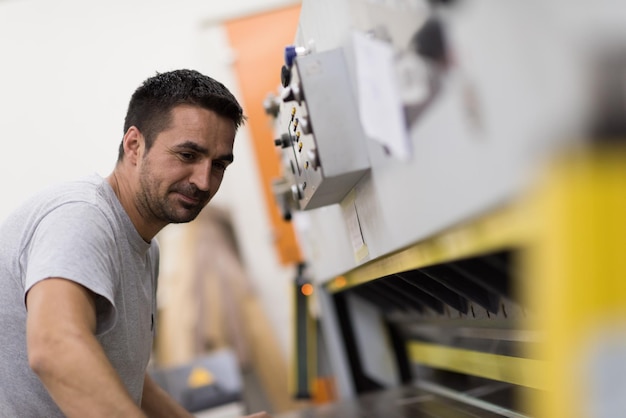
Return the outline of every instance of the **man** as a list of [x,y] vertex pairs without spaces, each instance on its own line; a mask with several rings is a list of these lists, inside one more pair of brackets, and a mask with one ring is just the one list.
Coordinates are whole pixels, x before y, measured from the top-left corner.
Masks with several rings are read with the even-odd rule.
[[191,416],[152,381],[146,372],[154,334],[159,249],[154,237],[166,224],[192,221],[218,190],[227,166],[233,161],[233,145],[236,132],[244,120],[242,109],[232,94],[220,83],[195,71],[179,70],[157,75],[147,80],[134,92],[129,105],[117,163],[112,173],[105,179],[96,176],[50,188],[29,201],[7,219],[0,230],[0,417],[186,417]]

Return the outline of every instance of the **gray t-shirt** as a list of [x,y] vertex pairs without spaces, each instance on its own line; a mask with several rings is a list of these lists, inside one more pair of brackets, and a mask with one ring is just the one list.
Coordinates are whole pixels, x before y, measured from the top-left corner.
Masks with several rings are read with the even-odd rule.
[[141,403],[144,376],[151,352],[156,316],[156,292],[159,252],[156,240],[146,243],[138,233],[107,181],[96,175],[82,180],[65,183],[47,190],[33,198],[7,218],[0,228],[0,417],[63,417],[62,413],[54,403],[38,378],[29,367],[27,358],[25,297],[28,290],[39,281],[52,277],[62,277],[81,284],[96,294],[97,324],[96,337],[137,405]]

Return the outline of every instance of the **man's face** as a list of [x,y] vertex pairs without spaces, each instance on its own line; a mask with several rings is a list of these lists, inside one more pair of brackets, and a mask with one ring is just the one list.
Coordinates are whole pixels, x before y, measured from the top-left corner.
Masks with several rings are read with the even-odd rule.
[[136,204],[142,216],[150,222],[167,224],[188,222],[194,219],[219,189],[226,168],[233,160],[233,146],[236,129],[232,121],[204,108],[186,105],[180,105],[171,110],[172,119],[168,128],[157,135],[152,146],[139,160],[139,190],[136,196]]

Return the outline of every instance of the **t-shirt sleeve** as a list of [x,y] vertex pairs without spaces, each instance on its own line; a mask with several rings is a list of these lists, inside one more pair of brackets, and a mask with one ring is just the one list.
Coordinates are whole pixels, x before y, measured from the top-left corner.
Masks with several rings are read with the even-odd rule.
[[25,269],[24,296],[37,283],[48,278],[58,277],[73,281],[85,287],[96,295],[97,334],[99,335],[109,330],[115,324],[116,314],[114,299],[116,280],[114,270],[115,239],[111,226],[102,212],[94,206],[84,202],[73,202],[59,206],[46,215],[38,225],[32,239],[25,249],[27,253]]

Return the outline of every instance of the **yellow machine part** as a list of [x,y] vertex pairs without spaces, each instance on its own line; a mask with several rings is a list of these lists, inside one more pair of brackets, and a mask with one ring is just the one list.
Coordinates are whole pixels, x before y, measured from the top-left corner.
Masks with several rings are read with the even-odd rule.
[[546,389],[540,385],[544,382],[536,378],[546,364],[541,361],[524,358],[486,353],[463,349],[454,348],[433,344],[414,341],[407,345],[409,356],[413,362],[432,367],[467,374],[538,389]]
[[626,379],[624,371],[626,367],[626,150],[612,148],[599,151],[578,153],[567,157],[554,166],[545,179],[536,200],[537,204],[534,216],[538,226],[535,241],[529,247],[525,273],[520,281],[529,311],[529,327],[541,330],[546,339],[529,353],[529,357],[547,360],[536,379],[543,380],[542,386],[550,388],[543,396],[530,400],[537,418],[569,418],[621,416],[626,410]]

